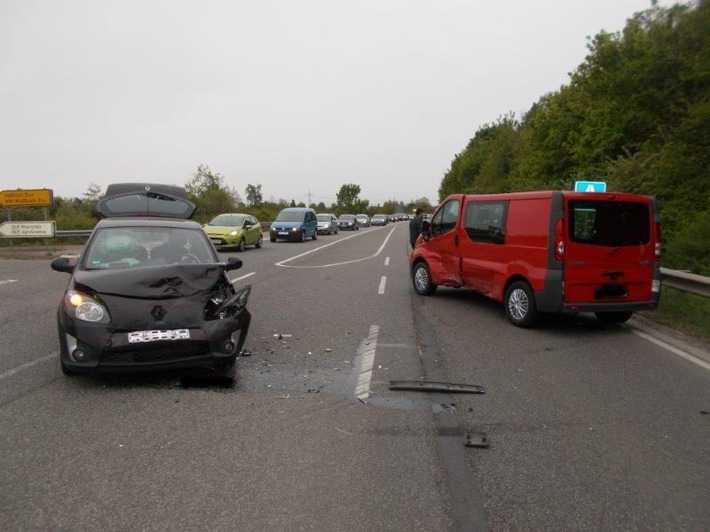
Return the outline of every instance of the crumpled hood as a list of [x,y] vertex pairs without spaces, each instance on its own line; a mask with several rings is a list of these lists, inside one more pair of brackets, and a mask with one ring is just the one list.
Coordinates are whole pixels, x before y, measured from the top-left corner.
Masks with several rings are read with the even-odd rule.
[[114,270],[77,270],[74,274],[74,282],[76,287],[103,295],[111,295],[129,298],[158,300],[188,297],[211,292],[223,277],[224,266],[220,264],[176,265]]

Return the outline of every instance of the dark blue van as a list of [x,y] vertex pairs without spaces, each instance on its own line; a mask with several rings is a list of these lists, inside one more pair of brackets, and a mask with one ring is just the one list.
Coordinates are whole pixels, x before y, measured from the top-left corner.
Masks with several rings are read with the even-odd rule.
[[279,213],[275,221],[271,224],[270,233],[270,241],[275,242],[278,240],[303,241],[307,238],[317,239],[317,218],[314,210],[307,208],[286,208]]

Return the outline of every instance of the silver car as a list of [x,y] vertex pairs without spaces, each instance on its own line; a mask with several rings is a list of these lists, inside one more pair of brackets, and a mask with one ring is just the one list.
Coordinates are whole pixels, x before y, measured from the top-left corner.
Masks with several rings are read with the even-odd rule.
[[367,214],[359,214],[355,216],[360,227],[368,227],[371,225],[370,218]]
[[320,234],[338,234],[339,231],[336,217],[334,214],[326,213],[317,214],[317,232]]

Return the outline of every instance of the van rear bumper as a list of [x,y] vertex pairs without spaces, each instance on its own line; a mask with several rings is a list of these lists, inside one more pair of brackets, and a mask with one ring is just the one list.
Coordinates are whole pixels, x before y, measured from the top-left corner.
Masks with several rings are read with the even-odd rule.
[[563,312],[629,312],[645,310],[653,310],[657,308],[659,300],[655,299],[656,300],[625,302],[611,302],[589,303],[571,303],[565,302],[563,305]]

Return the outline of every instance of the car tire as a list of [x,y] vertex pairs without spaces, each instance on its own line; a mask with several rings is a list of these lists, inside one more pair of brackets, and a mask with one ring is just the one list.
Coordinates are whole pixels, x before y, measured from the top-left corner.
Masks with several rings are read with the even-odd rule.
[[315,241],[316,239],[317,241],[317,231],[314,231],[312,239]]
[[506,291],[504,299],[504,303],[506,315],[512,324],[519,327],[526,328],[533,326],[538,317],[534,294],[528,283],[523,281],[516,281],[510,285]]
[[595,313],[596,317],[601,323],[609,325],[620,324],[624,323],[632,317],[633,313],[626,311],[615,311],[613,312],[599,312]]
[[263,241],[263,236],[261,235],[260,234],[255,244],[255,248],[259,249],[260,248],[262,247]]
[[300,234],[300,242],[305,242],[305,232],[302,231]]
[[278,240],[274,237],[270,237],[270,242],[274,243],[275,242]]
[[237,251],[240,252],[244,252],[245,250],[245,244],[244,239],[240,239],[240,240],[237,247]]
[[67,366],[60,358],[60,364],[61,370],[64,376],[71,377],[75,377],[78,373]]
[[433,295],[437,288],[437,285],[433,283],[431,273],[428,266],[425,262],[421,261],[415,264],[412,270],[412,280],[415,291],[420,295],[427,296]]
[[236,362],[236,358],[232,358],[231,361],[221,362],[215,365],[215,374],[220,378],[226,379],[234,381],[235,377]]

